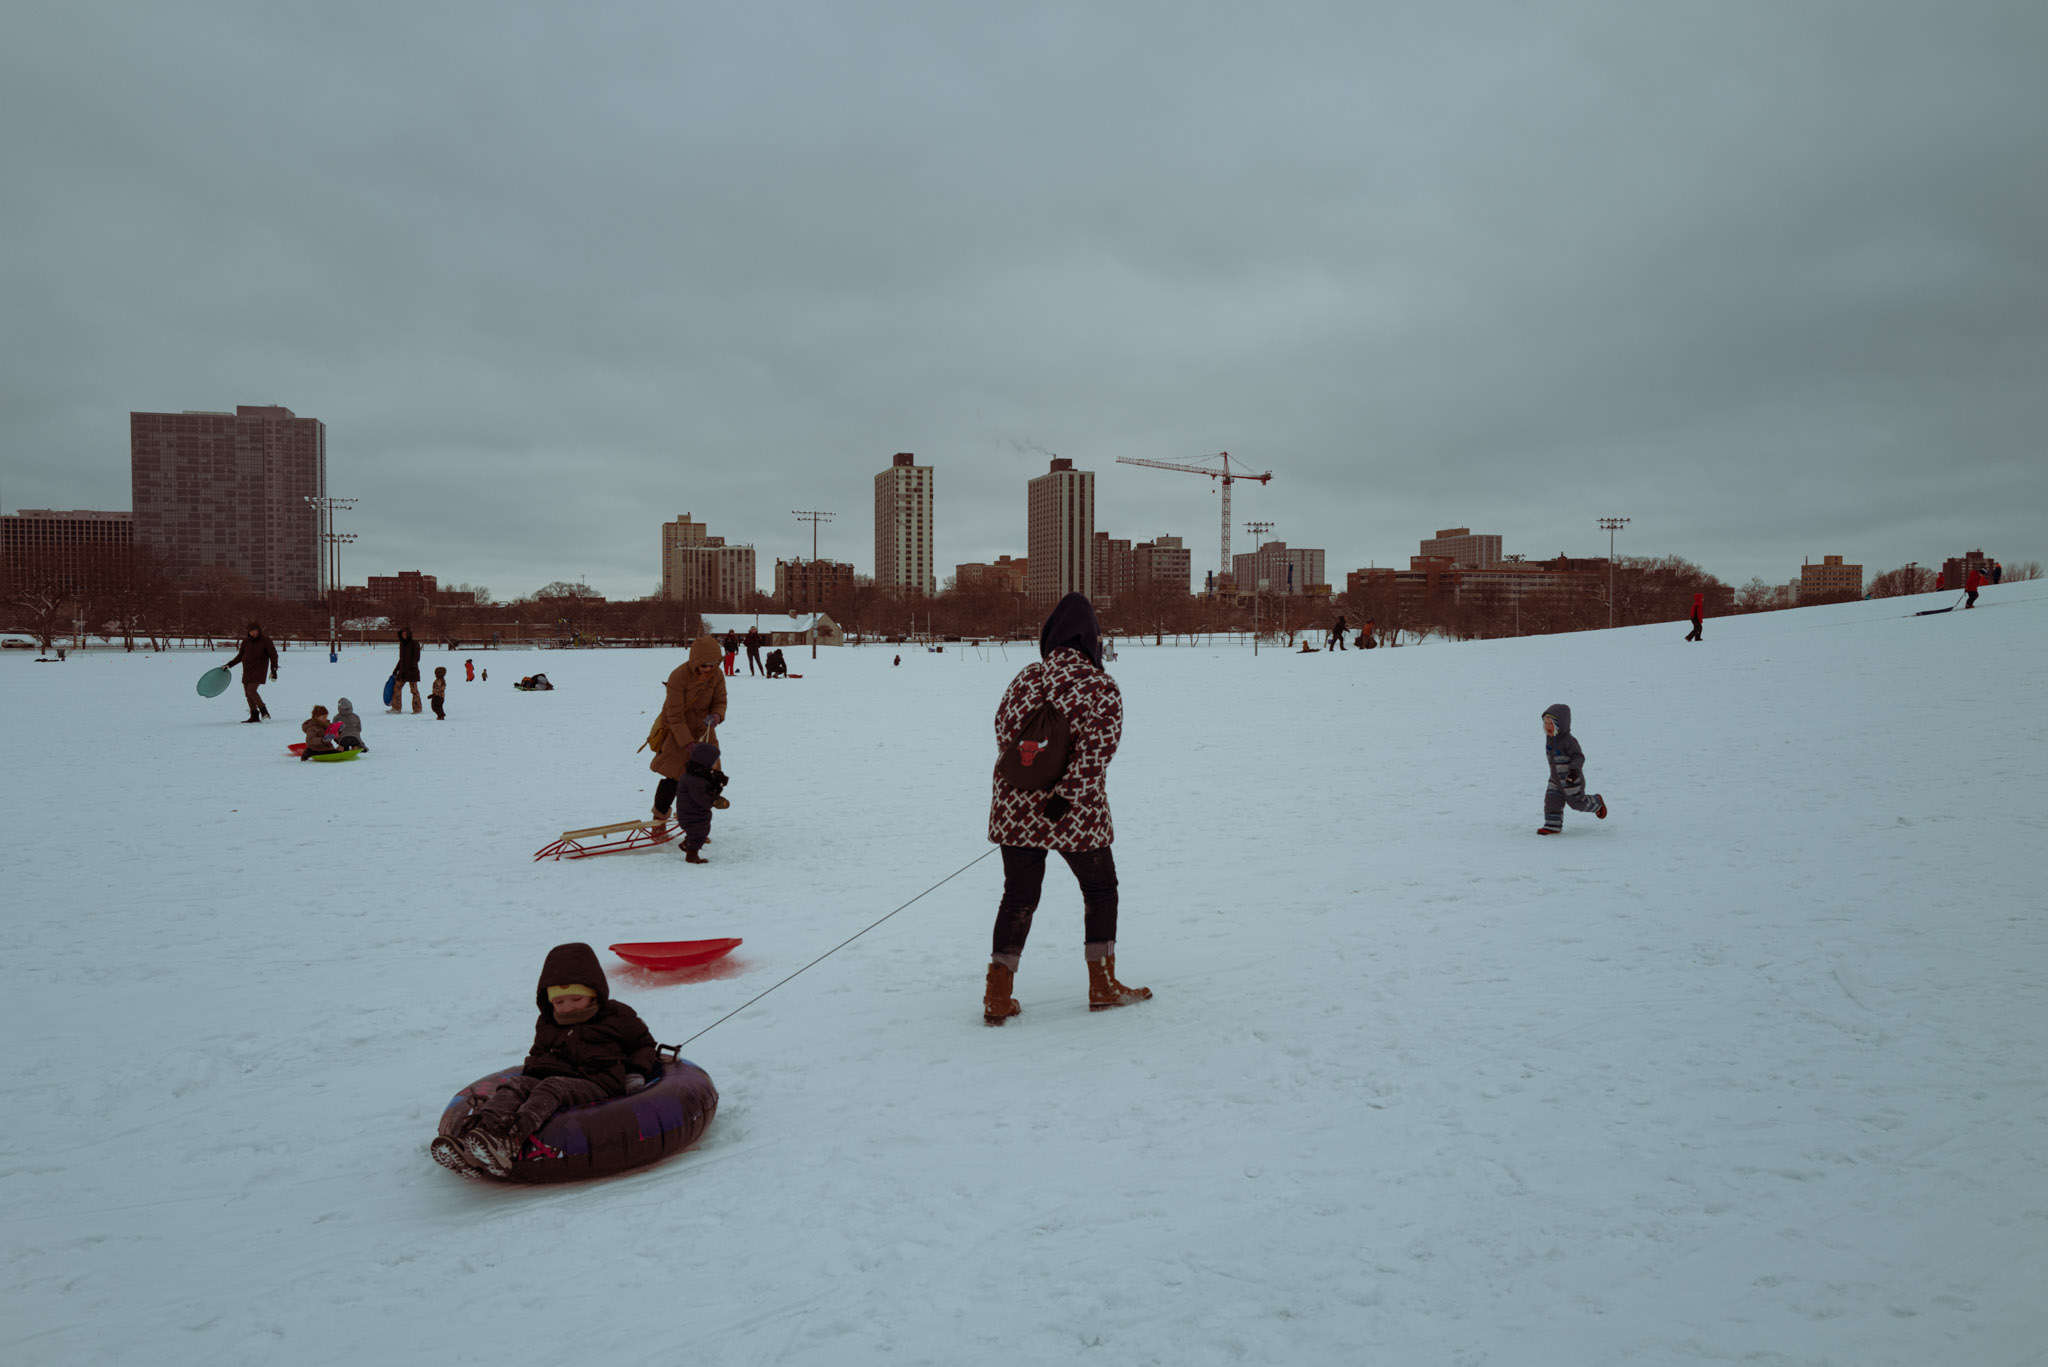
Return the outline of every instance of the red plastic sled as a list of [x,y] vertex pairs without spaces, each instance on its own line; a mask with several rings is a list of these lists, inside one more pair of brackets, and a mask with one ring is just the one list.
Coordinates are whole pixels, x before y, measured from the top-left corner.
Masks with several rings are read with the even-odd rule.
[[610,950],[629,963],[656,971],[667,971],[699,966],[716,961],[744,942],[738,938],[658,942],[633,942],[610,945]]

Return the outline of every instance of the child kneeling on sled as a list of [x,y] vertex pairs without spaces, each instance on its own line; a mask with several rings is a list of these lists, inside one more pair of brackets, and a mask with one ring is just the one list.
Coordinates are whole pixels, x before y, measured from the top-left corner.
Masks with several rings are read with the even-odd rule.
[[635,1090],[660,1071],[656,1042],[634,1009],[609,997],[607,980],[595,950],[586,943],[568,943],[548,951],[535,996],[540,1011],[533,1044],[520,1075],[504,1080],[494,1089],[460,1141],[471,1157],[485,1168],[506,1169],[518,1160],[528,1139],[560,1109],[591,1104]]
[[308,720],[302,723],[302,732],[305,737],[305,745],[300,757],[302,761],[310,759],[317,754],[334,753],[338,748],[329,735],[330,720],[327,708],[323,705],[315,705]]
[[1544,825],[1537,831],[1541,835],[1554,835],[1562,832],[1564,808],[1568,805],[1574,810],[1591,812],[1603,820],[1607,815],[1607,808],[1600,794],[1587,795],[1583,771],[1584,752],[1571,733],[1571,710],[1566,704],[1556,704],[1545,710],[1542,718],[1550,777],[1544,797]]

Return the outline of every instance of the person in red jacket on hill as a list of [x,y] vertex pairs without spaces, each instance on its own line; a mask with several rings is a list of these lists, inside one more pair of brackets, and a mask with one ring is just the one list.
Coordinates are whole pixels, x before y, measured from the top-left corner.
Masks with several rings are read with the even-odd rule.
[[1688,641],[1699,641],[1703,639],[1703,613],[1704,593],[1695,593],[1691,614],[1692,631],[1684,638]]
[[1969,571],[1966,581],[1966,595],[1965,609],[1974,608],[1979,591],[1986,582],[1986,578],[1981,568],[1973,568]]

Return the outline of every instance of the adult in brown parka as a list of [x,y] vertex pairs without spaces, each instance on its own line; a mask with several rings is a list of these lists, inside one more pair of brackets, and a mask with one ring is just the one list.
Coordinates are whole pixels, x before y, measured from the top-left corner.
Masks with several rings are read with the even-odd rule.
[[687,660],[667,678],[665,699],[660,720],[649,740],[660,739],[649,768],[662,777],[655,794],[652,816],[655,821],[667,821],[680,778],[685,772],[691,748],[701,741],[716,744],[715,727],[725,720],[728,703],[721,642],[706,634],[694,641]]

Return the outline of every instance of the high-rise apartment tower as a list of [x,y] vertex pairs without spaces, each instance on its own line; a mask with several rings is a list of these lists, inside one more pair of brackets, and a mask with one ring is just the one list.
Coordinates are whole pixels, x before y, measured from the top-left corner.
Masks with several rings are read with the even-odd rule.
[[875,475],[875,585],[885,591],[927,597],[936,595],[938,585],[934,576],[933,526],[933,467],[916,465],[913,453],[897,453],[890,467]]
[[1093,582],[1095,473],[1075,470],[1071,459],[1053,458],[1048,473],[1028,481],[1028,542],[1027,597],[1041,605],[1050,605],[1070,592],[1091,593]]
[[189,572],[217,565],[240,573],[258,596],[316,603],[325,588],[317,511],[305,498],[326,496],[324,423],[276,406],[238,406],[235,412],[131,413],[131,475],[135,542],[168,551],[177,570]]
[[757,590],[755,551],[751,545],[728,546],[723,537],[709,535],[706,523],[694,521],[687,512],[674,521],[662,524],[662,598],[689,603],[743,609]]

